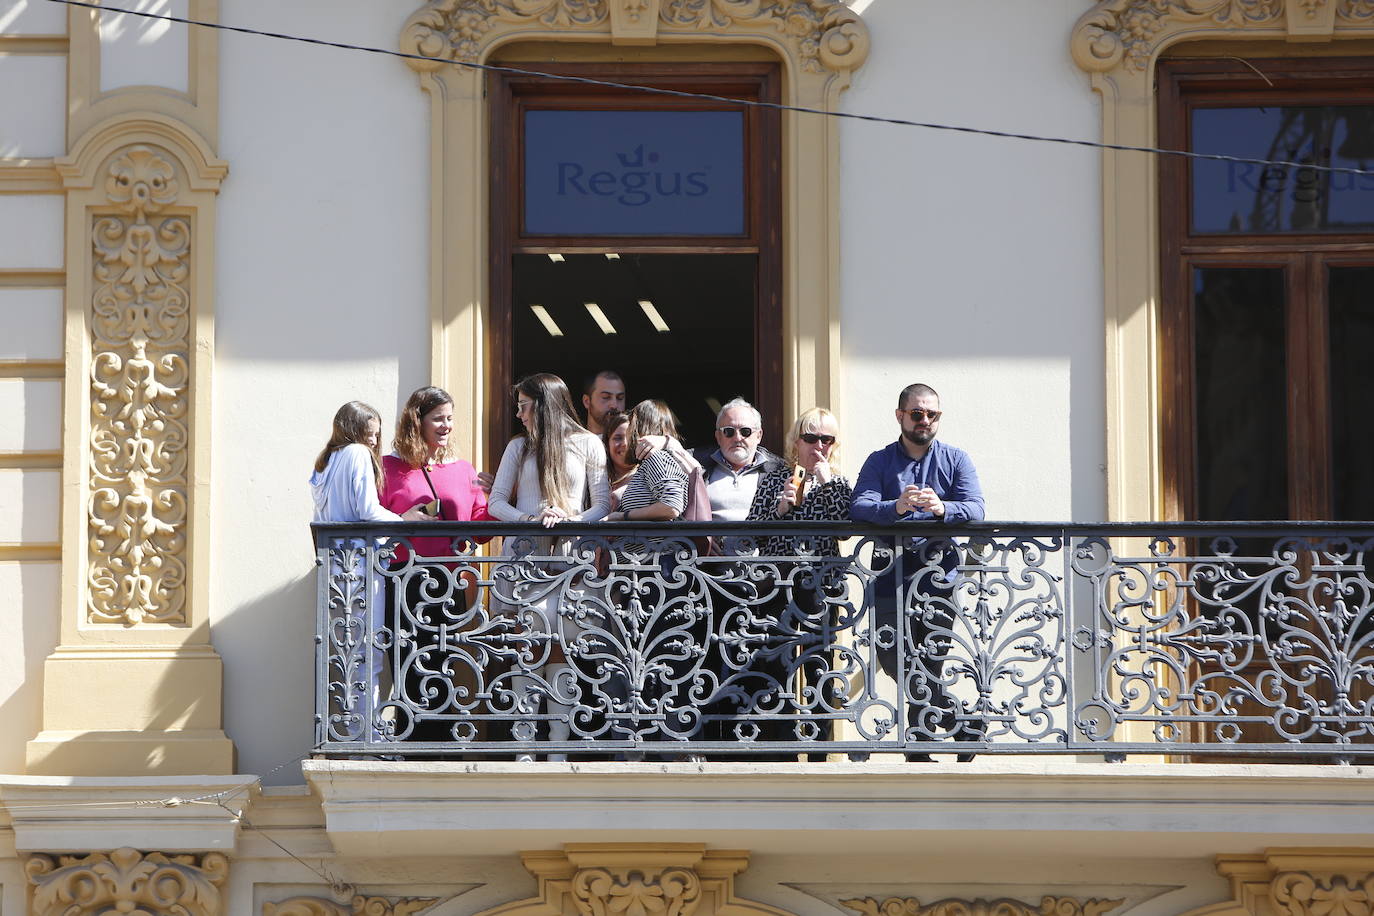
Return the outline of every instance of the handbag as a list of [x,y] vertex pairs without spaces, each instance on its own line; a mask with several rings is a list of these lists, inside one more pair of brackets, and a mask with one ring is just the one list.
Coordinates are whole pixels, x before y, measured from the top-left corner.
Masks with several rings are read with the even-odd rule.
[[[687,503],[681,518],[685,521],[694,522],[713,522],[713,517],[711,505],[703,470],[699,465],[690,472],[687,487]],[[692,538],[699,556],[707,556],[716,554],[716,538],[709,536]]]

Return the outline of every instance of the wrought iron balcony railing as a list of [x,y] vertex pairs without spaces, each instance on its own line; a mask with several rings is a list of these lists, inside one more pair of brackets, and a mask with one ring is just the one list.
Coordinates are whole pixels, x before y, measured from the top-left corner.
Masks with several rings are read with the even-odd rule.
[[[314,526],[319,571],[315,748],[319,754],[481,757],[566,754],[594,759],[765,756],[961,753],[1158,754],[1343,761],[1374,754],[1374,598],[1365,560],[1374,543],[1374,526],[1290,523],[999,524],[876,527],[843,523],[566,525],[553,529],[497,523]],[[449,545],[445,556],[418,558],[408,551],[413,537]],[[707,535],[724,542],[725,555],[704,552]]]

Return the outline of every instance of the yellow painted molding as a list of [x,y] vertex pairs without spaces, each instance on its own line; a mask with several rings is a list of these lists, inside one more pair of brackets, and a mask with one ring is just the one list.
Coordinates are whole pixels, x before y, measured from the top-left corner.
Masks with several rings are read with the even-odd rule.
[[1232,899],[1192,910],[1181,916],[1309,916],[1314,913],[1338,913],[1342,916],[1374,916],[1374,848],[1271,848],[1260,854],[1224,854],[1216,857],[1217,872],[1229,880]]
[[51,158],[18,159],[14,158],[0,158],[0,193],[60,193],[62,189],[61,180]]
[[[40,379],[63,378],[65,374],[65,365],[62,361],[54,360],[0,360],[0,378],[17,378]],[[60,464],[60,453],[56,455]]]
[[[0,269],[0,288],[46,288],[61,287],[65,285],[66,277],[66,270],[56,269],[46,270],[12,269]],[[60,187],[55,190],[61,191]]]
[[[485,414],[486,357],[484,328],[488,311],[488,133],[483,74],[450,61],[485,62],[537,43],[545,49],[558,42],[579,60],[619,60],[654,61],[654,52],[691,46],[695,60],[724,60],[736,52],[756,61],[760,47],[782,64],[785,104],[831,110],[870,51],[870,37],[862,19],[840,0],[758,0],[752,3],[662,4],[650,37],[643,19],[632,41],[654,47],[630,48],[614,44],[617,34],[608,5],[552,0],[493,5],[479,0],[431,0],[409,18],[401,32],[400,49],[427,59],[408,61],[431,100],[431,185],[430,262],[431,378],[453,393],[461,448],[468,456],[485,454],[484,431],[492,426]],[[834,405],[841,401],[838,220],[832,218],[839,208],[839,133],[833,119],[784,114],[782,142],[784,409],[787,418],[812,405]],[[786,417],[769,421],[785,426]]]
[[69,41],[66,35],[43,35],[39,34],[23,35],[10,35],[0,34],[0,56],[11,55],[62,55],[68,52]]
[[21,561],[55,561],[61,559],[61,545],[53,544],[25,543],[21,544],[7,543],[0,545],[0,560]]
[[228,170],[228,164],[216,157],[207,139],[189,126],[171,117],[151,111],[141,111],[105,120],[95,125],[74,143],[68,155],[54,160],[54,166],[68,190],[93,189],[97,182],[105,180],[99,165],[118,150],[136,145],[149,146],[163,150],[177,158],[189,190],[217,192]]
[[[1159,312],[1160,292],[1157,173],[1153,156],[1105,149],[1102,154],[1103,248],[1109,521],[1135,521],[1159,518],[1164,512],[1160,444]],[[1101,0],[1079,19],[1071,34],[1070,53],[1077,65],[1091,75],[1092,86],[1102,99],[1102,139],[1109,144],[1155,147],[1157,116],[1154,76],[1158,59],[1168,50],[1188,42],[1219,41],[1263,42],[1293,48],[1292,42],[1327,42],[1321,53],[1341,54],[1341,43],[1374,37],[1374,2],[1362,0]],[[1302,45],[1304,54],[1316,50]]]
[[748,852],[737,850],[710,850],[700,843],[588,843],[566,845],[563,849],[522,852],[521,861],[538,882],[538,893],[533,897],[500,905],[476,916],[606,916],[626,912],[642,912],[660,916],[792,916],[785,910],[735,896],[733,879],[748,866]]
[[864,916],[1090,916],[1101,916],[1117,908],[1124,902],[1124,898],[1104,899],[1044,895],[1037,905],[1009,898],[988,899],[946,898],[926,905],[914,897],[892,897],[881,899],[869,897],[840,900],[843,906]]
[[277,903],[263,903],[263,916],[412,916],[420,913],[436,903],[441,898],[420,898],[355,895],[348,904],[342,904],[330,898],[315,896],[294,897]]

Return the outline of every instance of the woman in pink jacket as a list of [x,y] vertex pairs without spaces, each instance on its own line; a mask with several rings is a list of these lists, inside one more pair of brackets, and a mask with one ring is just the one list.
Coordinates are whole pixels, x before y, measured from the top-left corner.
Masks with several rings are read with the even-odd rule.
[[[459,630],[466,621],[468,608],[475,598],[476,579],[464,555],[464,545],[446,537],[414,537],[396,549],[396,575],[387,578],[392,592],[393,626],[413,633],[413,644],[394,646],[398,664],[397,683],[404,686],[404,699],[435,724],[416,733],[412,726],[398,721],[398,726],[410,740],[454,740],[450,729],[471,706],[472,685],[482,677],[482,670],[467,672],[452,668],[458,656],[448,657],[439,650],[439,632]],[[437,503],[434,519],[454,522],[489,520],[486,495],[479,486],[474,466],[457,456],[450,439],[454,428],[452,398],[444,389],[428,386],[412,392],[398,418],[392,453],[383,459],[384,481],[381,505],[398,513],[419,503]],[[417,560],[434,558],[444,561],[409,564],[412,549]]]

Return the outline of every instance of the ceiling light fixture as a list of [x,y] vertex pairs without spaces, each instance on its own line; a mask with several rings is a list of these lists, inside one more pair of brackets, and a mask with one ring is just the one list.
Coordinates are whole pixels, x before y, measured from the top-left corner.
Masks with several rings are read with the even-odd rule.
[[565,261],[564,256],[560,253],[554,252],[548,254],[548,258],[555,263],[561,263]]
[[550,336],[555,337],[564,336],[563,332],[546,309],[541,304],[531,304],[530,309],[543,326]]
[[657,331],[661,333],[666,333],[671,330],[654,305],[650,300],[639,300],[639,305],[650,322]]
[[617,330],[611,323],[598,304],[594,302],[588,302],[583,304],[603,333],[607,335],[616,334]]
[[622,257],[618,253],[612,252],[606,252],[604,257],[608,260],[618,260]]

